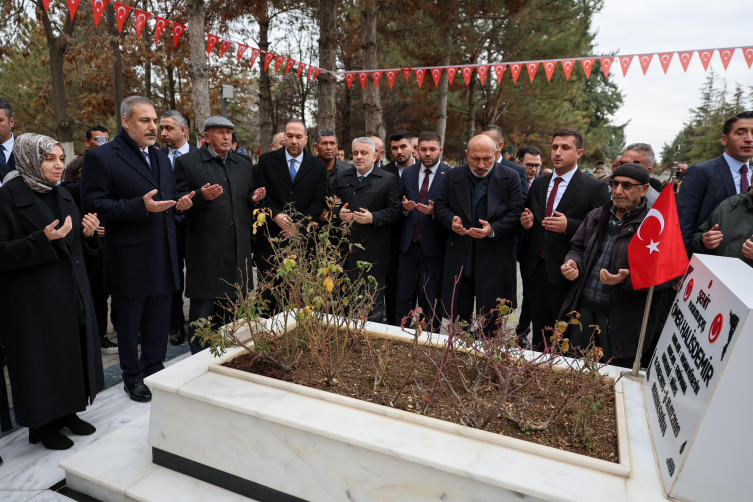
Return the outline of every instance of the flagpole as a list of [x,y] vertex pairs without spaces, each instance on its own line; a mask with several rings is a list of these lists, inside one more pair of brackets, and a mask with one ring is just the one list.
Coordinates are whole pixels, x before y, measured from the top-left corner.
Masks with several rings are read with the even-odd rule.
[[651,305],[654,290],[654,286],[651,286],[648,291],[640,335],[635,359],[632,370],[631,376],[636,379],[638,378],[643,350],[643,346],[645,341],[645,336]]

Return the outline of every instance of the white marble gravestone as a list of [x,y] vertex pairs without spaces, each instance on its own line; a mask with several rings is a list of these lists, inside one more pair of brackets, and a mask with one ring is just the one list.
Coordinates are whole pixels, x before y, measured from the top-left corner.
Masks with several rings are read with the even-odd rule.
[[665,494],[670,497],[691,502],[730,500],[753,500],[748,477],[753,469],[753,436],[750,431],[753,407],[749,389],[753,371],[753,269],[738,259],[702,255],[693,255],[687,274],[677,294],[648,369],[644,383],[644,397],[657,464],[661,474]]

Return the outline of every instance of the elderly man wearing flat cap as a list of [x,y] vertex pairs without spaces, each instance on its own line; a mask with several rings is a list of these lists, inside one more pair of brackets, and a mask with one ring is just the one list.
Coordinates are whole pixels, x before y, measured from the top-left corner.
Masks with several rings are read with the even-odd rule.
[[[189,323],[212,316],[220,323],[223,311],[221,300],[231,296],[234,291],[233,284],[240,283],[245,279],[246,270],[251,271],[252,251],[251,241],[254,206],[266,196],[266,189],[254,187],[251,162],[232,150],[233,123],[225,118],[217,116],[208,119],[204,124],[205,145],[198,150],[181,156],[176,160],[174,172],[179,194],[194,193],[193,206],[186,213],[186,297],[190,299]],[[198,340],[192,340],[196,328],[189,327],[188,337],[192,353],[204,350]]]
[[[583,328],[571,327],[568,334],[572,346],[584,349],[588,346],[592,333],[603,352],[602,363],[611,360],[611,365],[631,367],[636,354],[644,309],[647,298],[647,289],[635,290],[632,285],[628,256],[628,245],[648,212],[646,197],[649,188],[650,174],[645,166],[635,163],[622,164],[614,170],[610,181],[612,188],[612,201],[600,208],[596,208],[589,213],[571,240],[571,248],[561,268],[562,274],[573,283],[558,319],[565,319],[569,313],[576,311],[580,313],[580,322]],[[644,348],[648,348],[659,324],[649,320]],[[650,317],[656,317],[659,302],[653,302]],[[591,325],[598,325],[601,331],[594,334]],[[669,287],[667,283],[657,288]]]

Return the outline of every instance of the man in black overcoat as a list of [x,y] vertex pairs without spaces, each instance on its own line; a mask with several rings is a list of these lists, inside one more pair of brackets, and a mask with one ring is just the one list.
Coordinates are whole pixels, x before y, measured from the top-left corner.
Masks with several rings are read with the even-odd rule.
[[[81,183],[82,201],[86,211],[96,213],[100,219],[106,221],[107,233],[104,250],[105,288],[110,295],[118,317],[118,345],[125,389],[134,401],[151,401],[151,392],[143,383],[144,378],[162,369],[166,351],[172,291],[179,289],[175,210],[183,211],[192,205],[190,194],[179,199],[169,158],[153,146],[157,135],[157,116],[151,101],[139,96],[131,96],[123,101],[121,108],[123,128],[114,140],[91,151],[85,156]],[[137,351],[139,331],[141,335],[141,358]]]
[[[249,280],[247,273],[252,274],[252,239],[253,209],[257,202],[264,198],[265,189],[261,188],[255,191],[252,178],[252,164],[243,156],[232,150],[233,123],[224,117],[211,117],[204,123],[204,138],[206,142],[202,148],[178,158],[174,172],[179,194],[194,193],[193,205],[186,213],[187,236],[186,249],[186,296],[190,299],[189,324],[199,319],[214,316],[220,318],[223,312],[221,300],[233,297],[235,284],[241,284]],[[192,340],[196,330],[189,325],[188,337],[193,355],[203,349],[198,340]]]
[[449,232],[446,244],[443,279],[442,299],[446,317],[470,321],[474,312],[474,298],[476,302],[476,313],[487,317],[485,332],[490,334],[495,328],[495,318],[489,314],[497,306],[499,298],[509,301],[512,308],[516,307],[516,232],[524,205],[518,173],[495,161],[496,143],[486,135],[477,135],[469,141],[466,152],[468,164],[448,171],[434,206],[435,217]]

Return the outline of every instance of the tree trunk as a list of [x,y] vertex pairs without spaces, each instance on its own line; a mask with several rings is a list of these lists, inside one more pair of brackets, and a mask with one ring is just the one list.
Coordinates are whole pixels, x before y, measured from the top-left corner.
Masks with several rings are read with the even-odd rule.
[[345,151],[346,158],[350,158],[351,152],[351,95],[350,91],[346,89],[345,96],[345,101],[343,122],[344,124],[340,147]]
[[[363,61],[364,69],[377,69],[377,0],[362,0],[363,42],[363,50],[364,54]],[[365,88],[363,97],[365,125],[365,132],[366,136],[374,135],[385,141],[385,127],[379,89],[373,85],[373,82],[368,82]]]
[[[205,122],[211,115],[211,107],[209,90],[205,34],[205,28],[206,8],[203,0],[191,0],[188,4],[187,8],[189,31],[189,46],[190,52],[189,71],[194,109],[194,121],[193,126],[198,138],[203,137],[203,126]],[[174,104],[174,96],[170,99]]]
[[[271,92],[270,76],[264,69],[264,56],[263,52],[258,59],[260,75],[259,82],[259,114],[258,118],[261,149],[262,153],[269,151],[275,134],[274,113]],[[269,31],[270,21],[268,11],[268,6],[266,1],[258,2],[257,19],[259,26],[259,48],[263,51],[267,51],[269,47]]]
[[468,140],[475,136],[476,122],[476,105],[475,92],[477,77],[472,75],[468,89],[469,102],[468,113],[469,114],[468,121],[467,130]]
[[[319,66],[332,71],[336,71],[337,39],[337,0],[319,0]],[[328,73],[322,73],[318,79],[318,128],[336,130],[336,77]]]
[[57,36],[54,34],[52,24],[48,15],[44,10],[42,1],[38,0],[37,4],[40,10],[49,52],[49,61],[52,86],[52,106],[56,129],[57,140],[61,142],[73,142],[72,124],[67,109],[67,98],[65,86],[64,63],[64,57],[70,42],[70,38],[75,26],[75,19],[71,20],[69,15],[64,16],[65,20],[61,34]]
[[[113,59],[113,92],[114,99],[115,117],[121,118],[120,109],[124,97],[122,63],[122,54],[120,48],[120,35],[117,29],[113,3],[109,3],[106,8],[107,23],[109,31],[109,43]],[[119,132],[122,127],[122,120],[116,120],[116,131]]]
[[174,69],[170,64],[166,65],[167,79],[167,84],[168,86],[166,99],[167,97],[169,107],[172,111],[176,109],[175,91],[175,84]]
[[149,35],[149,30],[145,29],[143,32],[143,36],[147,50],[148,56],[147,54],[144,67],[145,77],[145,87],[144,92],[146,98],[152,100],[152,75],[151,52],[151,38]]

